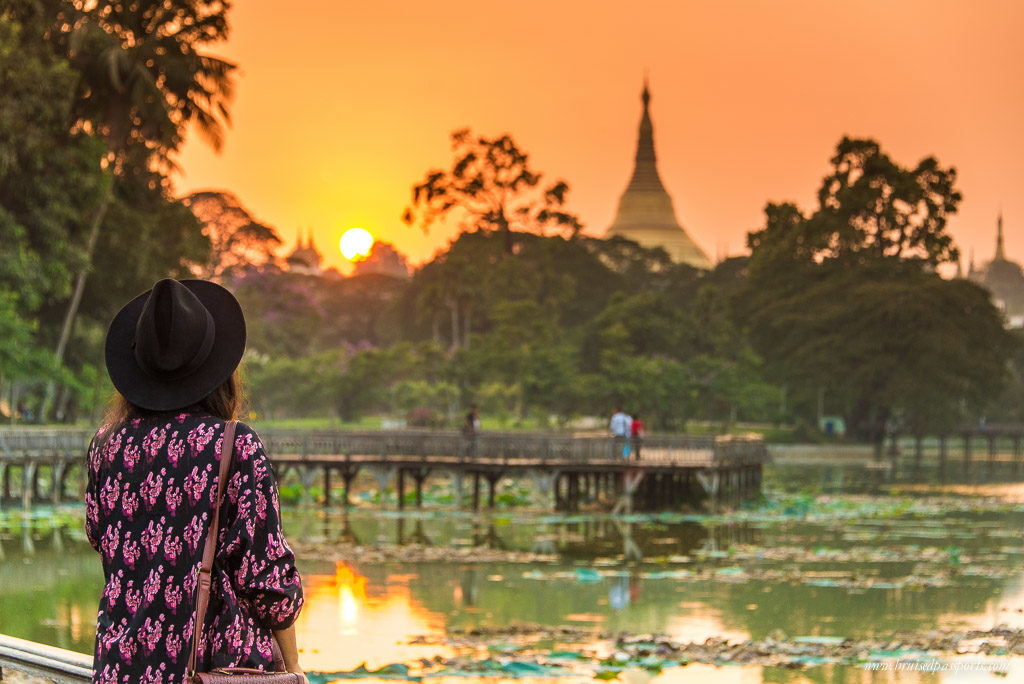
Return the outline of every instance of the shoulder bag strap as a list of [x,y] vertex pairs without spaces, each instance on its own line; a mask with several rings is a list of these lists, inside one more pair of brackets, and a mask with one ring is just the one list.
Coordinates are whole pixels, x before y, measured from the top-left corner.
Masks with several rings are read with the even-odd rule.
[[237,421],[228,421],[225,426],[222,441],[217,493],[212,510],[212,518],[205,544],[202,562],[198,577],[196,607],[193,630],[193,642],[187,672],[190,677],[195,674],[199,647],[205,614],[209,599],[212,568],[215,554],[219,522],[219,514],[233,453],[234,439]]

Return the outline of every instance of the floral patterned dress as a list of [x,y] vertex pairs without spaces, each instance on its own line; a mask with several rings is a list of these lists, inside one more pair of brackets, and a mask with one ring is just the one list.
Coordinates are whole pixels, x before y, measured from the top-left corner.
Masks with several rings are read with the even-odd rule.
[[[93,682],[105,683],[184,682],[191,648],[198,574],[217,487],[224,421],[206,414],[166,413],[129,420],[102,438],[103,428],[89,447],[86,528],[89,541],[101,555],[106,583],[98,610]],[[272,630],[288,627],[296,619],[304,598],[293,554],[282,533],[276,483],[261,441],[251,428],[239,422],[220,520],[210,596],[197,663],[201,671],[225,666],[270,667]]]

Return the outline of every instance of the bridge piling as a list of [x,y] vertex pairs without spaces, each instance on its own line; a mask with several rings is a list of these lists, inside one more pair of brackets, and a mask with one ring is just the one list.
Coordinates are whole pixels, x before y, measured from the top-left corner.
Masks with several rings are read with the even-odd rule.
[[63,498],[64,492],[65,477],[68,469],[68,461],[62,460],[53,466],[52,478],[53,488],[51,493],[53,506],[56,506],[60,504]]
[[400,467],[399,467],[397,471],[396,491],[397,495],[397,504],[399,510],[404,510],[405,504],[404,489],[405,479],[405,469]]
[[488,484],[488,507],[493,510],[495,508],[496,496],[496,489],[497,483],[503,474],[499,473],[488,473],[486,477]]
[[351,506],[350,495],[352,482],[357,475],[359,470],[359,467],[351,467],[346,465],[342,470],[341,473],[343,481],[343,506],[347,509]]
[[36,472],[38,465],[35,461],[30,461],[25,466],[23,472],[22,505],[23,510],[27,511],[31,509],[33,498],[37,498],[37,489]]
[[417,508],[422,508],[423,504],[423,486],[425,479],[430,475],[430,470],[426,468],[418,468],[412,472],[414,478],[416,501]]

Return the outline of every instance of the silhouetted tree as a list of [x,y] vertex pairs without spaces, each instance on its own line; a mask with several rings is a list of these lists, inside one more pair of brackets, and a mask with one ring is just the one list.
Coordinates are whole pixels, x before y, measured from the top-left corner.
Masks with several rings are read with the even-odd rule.
[[946,230],[947,218],[957,211],[962,196],[955,187],[956,173],[954,168],[943,169],[934,157],[925,158],[913,168],[903,168],[891,160],[874,140],[843,137],[831,162],[833,171],[824,178],[818,194],[818,210],[806,220],[793,204],[768,205],[766,229],[749,234],[748,247],[763,254],[780,247],[791,258],[808,260],[837,259],[863,264],[866,260],[889,258],[919,260],[932,266],[958,260],[959,254]]
[[203,232],[210,241],[210,256],[206,263],[198,265],[198,277],[219,280],[250,267],[260,267],[276,264],[277,258],[274,251],[283,243],[273,228],[256,220],[242,205],[236,196],[229,192],[221,191],[192,192],[181,200],[189,207],[203,225]]
[[413,201],[403,214],[403,219],[409,226],[420,226],[425,232],[433,223],[453,218],[464,229],[495,231],[503,235],[505,252],[511,254],[514,249],[514,231],[541,232],[547,227],[553,226],[575,236],[582,227],[578,217],[564,208],[569,186],[564,180],[558,180],[545,187],[541,186],[542,175],[530,168],[528,155],[520,149],[508,134],[494,138],[474,137],[468,128],[452,133],[452,146],[455,159],[450,169],[429,171],[423,181],[413,187]]

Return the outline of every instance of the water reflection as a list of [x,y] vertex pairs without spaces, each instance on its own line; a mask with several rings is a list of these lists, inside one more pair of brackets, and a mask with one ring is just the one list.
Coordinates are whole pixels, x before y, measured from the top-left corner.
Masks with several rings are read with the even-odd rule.
[[457,585],[453,588],[452,593],[453,604],[456,609],[460,609],[471,612],[475,609],[478,591],[478,572],[474,566],[460,568],[458,575],[459,577]]
[[504,513],[476,515],[457,512],[419,512],[404,514],[377,511],[305,512],[292,511],[285,514],[290,536],[302,543],[337,544],[357,546],[379,546],[466,547],[557,556],[565,560],[583,562],[596,558],[615,558],[637,563],[662,557],[685,556],[700,550],[713,552],[732,545],[761,543],[758,527],[745,524],[711,525],[675,518],[666,523],[646,517],[642,522],[608,515],[576,516],[535,516]]
[[43,530],[30,522],[15,529],[0,529],[0,633],[87,653],[92,652],[98,599],[102,585],[102,571],[98,557],[84,539],[84,535],[79,528],[66,529],[58,527]]
[[[678,642],[702,642],[709,637],[760,640],[777,631],[793,636],[835,636],[857,638],[937,628],[990,628],[999,624],[1024,628],[1024,550],[1018,534],[1024,523],[1024,508],[994,506],[976,511],[951,507],[915,515],[874,515],[875,498],[856,517],[797,515],[764,521],[692,520],[675,516],[538,515],[510,512],[476,516],[460,512],[288,511],[285,526],[298,548],[344,549],[380,545],[390,550],[370,562],[312,552],[299,557],[308,599],[297,626],[307,669],[333,671],[456,656],[458,649],[444,640],[451,631],[531,624],[547,630],[567,625],[583,636],[583,646],[598,656],[607,655],[614,645],[601,635],[658,633]],[[0,632],[86,652],[92,649],[96,603],[102,584],[99,560],[78,530],[29,525],[4,527],[0,518]],[[692,665],[656,674],[630,670],[619,677],[630,684],[674,684],[681,681],[736,682],[950,682],[991,681],[993,675],[872,673],[853,666],[828,665],[801,672],[784,668]],[[517,552],[543,554],[550,559],[529,563],[506,560]],[[1020,484],[997,490],[1013,501],[1024,501]],[[488,645],[497,651],[506,646],[496,637]],[[494,561],[472,562],[486,550]],[[1008,678],[1024,675],[1015,662]],[[553,636],[546,647],[560,645]]]
[[439,639],[444,633],[444,616],[427,609],[413,597],[410,586],[415,574],[391,573],[383,583],[373,582],[344,563],[338,562],[333,574],[306,572],[304,579],[307,602],[295,625],[304,667],[311,670],[331,671],[352,669],[363,663],[372,670],[393,662],[433,656],[448,650],[410,644],[408,640],[417,635],[430,635]]

